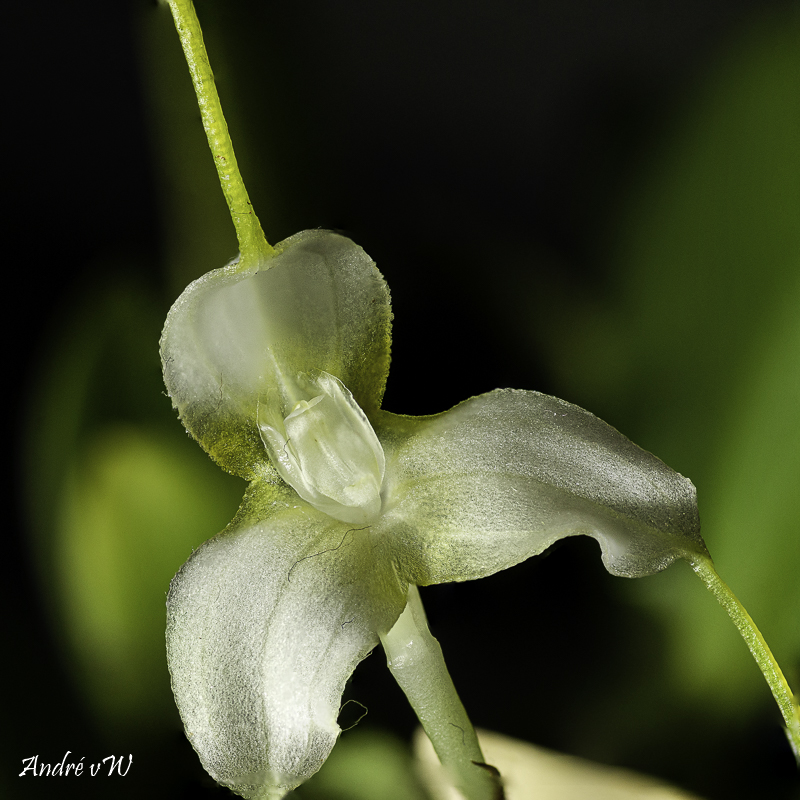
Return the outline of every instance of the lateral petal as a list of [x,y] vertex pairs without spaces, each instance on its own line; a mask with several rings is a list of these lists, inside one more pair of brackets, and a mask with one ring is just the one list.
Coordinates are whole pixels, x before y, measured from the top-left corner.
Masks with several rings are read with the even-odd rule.
[[170,309],[160,342],[165,384],[186,428],[223,468],[248,479],[274,475],[257,427],[258,410],[273,405],[278,418],[286,417],[294,403],[307,399],[298,388],[298,376],[317,370],[332,374],[345,384],[367,414],[380,406],[389,365],[391,311],[388,288],[370,257],[352,241],[330,231],[303,231],[276,246],[277,256],[242,271],[237,263],[210,272],[191,284]]
[[373,536],[369,528],[338,522],[298,499],[294,492],[253,484],[234,523],[195,552],[173,579],[168,598],[167,650],[174,694],[189,738],[211,776],[245,798],[280,798],[319,769],[341,733],[336,721],[345,683],[359,661],[366,657],[384,633],[390,629],[406,605],[407,586],[398,580],[385,551],[385,538]]
[[420,418],[400,417],[383,412],[372,419],[387,456],[383,524],[392,529],[398,571],[407,581],[419,585],[484,577],[540,553],[560,538],[583,533],[599,541],[604,565],[614,575],[637,577],[660,571],[678,558],[707,550],[700,535],[695,489],[691,482],[587,411],[553,397],[527,391],[499,390],[471,399],[442,414]]

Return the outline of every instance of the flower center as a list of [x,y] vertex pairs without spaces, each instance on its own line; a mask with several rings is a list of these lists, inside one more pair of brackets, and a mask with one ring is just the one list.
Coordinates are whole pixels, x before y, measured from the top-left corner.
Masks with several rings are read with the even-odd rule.
[[259,426],[262,439],[273,463],[283,479],[293,487],[301,497],[320,510],[341,521],[360,524],[375,520],[381,509],[381,490],[385,467],[383,449],[370,423],[348,389],[336,377],[321,371],[317,376],[305,379],[303,390],[311,398],[297,402],[281,423],[276,414],[259,410]]

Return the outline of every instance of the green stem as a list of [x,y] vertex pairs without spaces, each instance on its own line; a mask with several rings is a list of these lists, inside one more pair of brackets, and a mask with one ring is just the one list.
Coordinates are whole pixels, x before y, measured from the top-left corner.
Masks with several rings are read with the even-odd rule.
[[440,645],[429,631],[423,606],[416,586],[410,586],[407,607],[389,633],[381,637],[389,668],[414,709],[442,764],[448,771],[456,786],[468,800],[496,800],[503,796],[499,780],[491,768],[487,767],[475,731],[459,698],[444,661]]
[[760,632],[745,609],[730,589],[717,573],[710,558],[698,556],[690,562],[693,569],[701,578],[730,616],[746,643],[763,674],[779,707],[787,727],[787,737],[800,767],[800,708],[778,664]]
[[203,124],[214,160],[223,192],[236,230],[241,255],[240,264],[245,267],[257,261],[272,257],[275,252],[266,239],[258,219],[254,212],[238,166],[204,43],[200,24],[191,0],[168,0],[169,4],[194,85]]

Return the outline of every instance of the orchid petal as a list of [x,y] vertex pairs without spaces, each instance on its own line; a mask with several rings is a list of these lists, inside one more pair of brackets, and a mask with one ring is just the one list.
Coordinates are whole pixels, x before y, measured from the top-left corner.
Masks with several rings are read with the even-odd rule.
[[442,414],[425,418],[401,417],[384,413],[373,420],[387,456],[383,524],[391,526],[399,574],[416,585],[481,578],[540,553],[562,537],[583,534],[596,538],[600,545],[604,564],[611,574],[636,578],[662,570],[677,558],[706,552],[699,530],[695,488],[692,483],[587,411],[555,398],[529,391],[498,390],[467,401]]
[[173,690],[188,735],[207,771],[219,782],[246,798],[280,798],[319,769],[341,733],[336,721],[346,679],[395,622],[405,606],[407,586],[397,578],[386,551],[385,538],[328,517],[301,500],[289,489],[253,484],[232,526],[197,549],[173,580],[168,599],[167,643]]
[[191,284],[171,308],[162,336],[161,349],[166,387],[187,429],[222,467],[245,478],[275,477],[258,429],[258,417],[285,418],[298,402],[307,401],[304,376],[315,371],[328,373],[341,380],[367,414],[379,407],[388,374],[391,312],[387,285],[371,260],[361,248],[340,235],[324,231],[305,231],[289,238],[276,247],[277,255],[243,271],[236,263],[211,272]]

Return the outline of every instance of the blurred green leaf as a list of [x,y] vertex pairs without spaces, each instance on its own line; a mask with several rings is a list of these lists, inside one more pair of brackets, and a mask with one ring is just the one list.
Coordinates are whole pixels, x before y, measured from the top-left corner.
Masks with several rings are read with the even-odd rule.
[[322,769],[292,795],[310,800],[369,800],[424,800],[427,796],[423,791],[415,774],[409,744],[383,730],[366,727],[344,732]]
[[[800,17],[795,13],[781,20],[753,25],[721,53],[704,84],[677,113],[675,126],[644,168],[613,227],[617,230],[611,249],[613,298],[605,309],[586,301],[591,313],[570,314],[565,338],[553,337],[554,363],[566,395],[623,428],[626,433],[697,484],[704,536],[720,572],[751,613],[796,688],[800,677],[800,455],[800,101]],[[688,572],[677,569],[625,588],[634,602],[646,602],[670,626],[673,649],[671,676],[689,697],[715,703],[722,714],[741,714],[742,706],[769,700],[744,646],[723,613]]]
[[107,723],[124,719],[126,725],[143,725],[174,711],[164,651],[165,597],[170,580],[195,546],[224,527],[231,503],[211,470],[198,460],[185,458],[180,448],[147,428],[120,424],[97,430],[77,461],[68,480],[57,523],[57,559],[64,616],[82,684],[96,716]]
[[165,599],[170,580],[194,548],[226,526],[241,496],[244,483],[219,471],[181,429],[163,392],[157,346],[160,323],[157,307],[138,284],[126,280],[88,289],[65,301],[65,308],[30,402],[28,489],[40,577],[54,622],[80,688],[97,723],[106,728],[135,729],[175,713],[165,661]]

